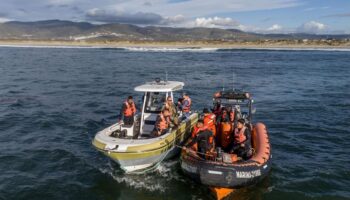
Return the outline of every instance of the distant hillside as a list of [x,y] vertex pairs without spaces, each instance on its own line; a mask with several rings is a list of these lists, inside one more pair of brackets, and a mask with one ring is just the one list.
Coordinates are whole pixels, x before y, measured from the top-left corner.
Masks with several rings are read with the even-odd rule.
[[13,21],[0,24],[0,39],[53,40],[75,40],[98,41],[102,40],[115,41],[194,41],[244,41],[267,40],[283,40],[306,39],[341,39],[350,38],[350,35],[329,35],[297,34],[260,34],[244,32],[239,30],[233,29],[203,28],[181,28],[159,27],[150,26],[142,27],[126,24],[108,24],[98,25],[85,22],[76,22],[56,20],[46,20],[48,21],[26,22],[21,22]]

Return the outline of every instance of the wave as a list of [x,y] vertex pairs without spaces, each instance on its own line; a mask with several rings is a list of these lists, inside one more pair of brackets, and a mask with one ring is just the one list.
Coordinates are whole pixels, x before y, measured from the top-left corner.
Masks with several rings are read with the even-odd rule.
[[124,47],[102,46],[94,46],[84,45],[80,46],[66,45],[19,45],[13,44],[9,45],[5,44],[0,44],[0,47],[19,48],[44,48],[67,49],[91,49],[114,50],[119,50],[137,52],[224,52],[247,51],[332,51],[349,52],[350,48],[327,48],[329,47],[324,48],[320,47],[320,48],[315,47],[311,48],[305,47],[307,48],[299,47],[241,47],[225,48],[203,47]]
[[158,192],[165,193],[167,189],[169,189],[168,181],[171,180],[183,181],[178,174],[173,173],[174,168],[179,161],[169,161],[161,163],[153,172],[142,174],[137,175],[126,174],[117,169],[114,168],[110,162],[107,168],[98,168],[102,173],[110,175],[113,179],[119,183],[125,184],[129,187],[136,189],[141,189],[152,192],[156,191]]
[[131,51],[149,52],[214,52],[218,50],[220,48],[203,48],[191,47],[181,48],[183,47],[175,48],[170,48],[166,47],[162,48],[156,47],[127,47],[124,49]]
[[287,47],[280,47],[282,48],[274,47],[243,47],[239,48],[222,48],[217,50],[217,51],[222,52],[230,52],[246,50],[247,51],[255,51],[259,50],[266,51],[336,51],[349,52],[350,50],[350,48],[305,48],[299,47],[301,48]]
[[82,46],[58,45],[18,45],[14,44],[8,45],[0,44],[0,47],[17,48],[46,48],[69,49],[101,49],[106,47],[96,46]]

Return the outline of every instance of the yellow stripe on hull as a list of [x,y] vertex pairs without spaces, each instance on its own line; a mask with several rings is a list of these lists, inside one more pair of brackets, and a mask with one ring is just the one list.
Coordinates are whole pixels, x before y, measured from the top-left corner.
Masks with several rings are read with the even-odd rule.
[[131,146],[127,148],[125,152],[109,151],[105,149],[105,144],[94,139],[92,143],[98,150],[102,152],[107,156],[118,162],[118,161],[140,159],[146,159],[150,157],[158,156],[172,148],[175,140],[175,144],[181,144],[186,139],[188,135],[191,131],[193,126],[194,126],[198,119],[197,113],[195,116],[191,116],[191,119],[185,123],[182,123],[179,127],[174,130],[165,138],[156,142],[148,144],[142,144],[135,146]]

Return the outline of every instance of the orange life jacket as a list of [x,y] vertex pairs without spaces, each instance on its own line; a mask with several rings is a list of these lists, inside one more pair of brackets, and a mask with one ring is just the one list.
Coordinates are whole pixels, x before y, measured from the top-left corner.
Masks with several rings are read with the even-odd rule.
[[[182,112],[186,112],[184,113],[190,112],[191,108],[191,99],[189,97],[185,98],[182,102],[183,107],[182,108]],[[186,107],[184,104],[185,101],[188,101],[188,105]]]
[[220,132],[221,133],[220,136],[221,136],[220,138],[221,146],[224,148],[228,147],[232,141],[231,132],[232,134],[232,123],[228,122],[223,122],[219,125],[221,125]]
[[124,111],[124,116],[130,117],[131,116],[135,114],[136,113],[136,109],[134,101],[131,105],[126,101],[123,103],[126,105],[126,109]]
[[215,127],[216,122],[216,118],[215,114],[211,113],[206,113],[208,114],[204,114],[204,120],[203,118],[204,124],[204,125],[208,127],[208,129],[212,131],[213,133],[214,138],[216,135],[216,125]]
[[[197,136],[200,131],[204,131],[208,129],[208,130],[212,131],[205,125],[204,126],[200,128],[196,126],[195,125],[192,133],[192,136],[190,137],[195,138]],[[208,143],[209,141],[209,145],[210,143],[214,149],[213,143],[214,145],[214,135],[210,137]],[[198,144],[196,143],[191,147],[196,151],[198,151]]]
[[234,138],[235,136],[235,142],[239,144],[245,141],[246,141],[246,137],[244,133],[245,133],[246,128],[245,126],[240,130],[239,131],[237,127],[235,130]]
[[193,127],[192,136],[192,138],[195,138],[200,131],[203,131],[208,129],[208,128],[205,124],[204,126],[200,128],[196,126]]
[[169,126],[169,119],[164,116],[162,112],[159,116],[160,116],[160,121],[157,122],[157,126],[158,130],[162,131],[163,130],[167,129]]

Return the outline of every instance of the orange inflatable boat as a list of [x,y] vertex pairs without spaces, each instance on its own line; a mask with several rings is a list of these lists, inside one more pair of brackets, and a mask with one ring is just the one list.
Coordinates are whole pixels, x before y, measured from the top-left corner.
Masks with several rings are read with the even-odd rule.
[[181,156],[181,167],[184,173],[199,183],[209,186],[218,196],[218,198],[235,188],[239,188],[249,186],[257,183],[267,176],[271,168],[272,156],[268,132],[266,126],[262,123],[252,124],[252,105],[253,101],[248,93],[244,93],[240,91],[234,90],[235,91],[222,92],[214,97],[214,104],[220,104],[221,107],[226,107],[231,106],[231,109],[235,109],[235,113],[239,113],[234,117],[237,118],[244,119],[251,135],[250,139],[251,149],[249,158],[240,158],[232,152],[226,152],[220,149],[225,148],[232,142],[232,138],[230,138],[228,133],[233,131],[233,127],[237,125],[233,122],[232,127],[222,123],[220,133],[216,133],[217,137],[220,137],[221,143],[214,155],[211,159],[198,155],[198,152],[190,150],[183,150]]

